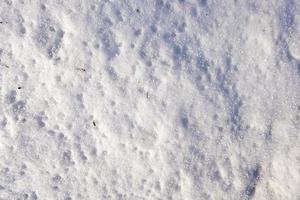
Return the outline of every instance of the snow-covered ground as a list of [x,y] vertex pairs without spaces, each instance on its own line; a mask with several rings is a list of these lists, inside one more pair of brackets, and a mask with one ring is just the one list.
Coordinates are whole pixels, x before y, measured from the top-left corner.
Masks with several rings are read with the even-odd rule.
[[300,0],[294,0],[0,0],[0,200],[7,200],[103,200],[107,199],[126,200],[180,200],[229,200],[248,199],[277,200],[300,200]]

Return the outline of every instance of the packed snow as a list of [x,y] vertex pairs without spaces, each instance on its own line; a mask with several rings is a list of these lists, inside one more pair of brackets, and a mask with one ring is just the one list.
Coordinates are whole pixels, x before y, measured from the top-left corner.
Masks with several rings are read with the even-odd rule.
[[67,0],[0,0],[0,200],[107,200],[248,200],[252,199],[273,200],[300,200],[300,1],[296,0]]

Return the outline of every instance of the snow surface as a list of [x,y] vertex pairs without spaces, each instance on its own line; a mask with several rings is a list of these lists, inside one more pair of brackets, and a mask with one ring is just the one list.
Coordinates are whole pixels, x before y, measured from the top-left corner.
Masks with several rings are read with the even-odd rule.
[[0,200],[28,200],[76,200],[117,199],[140,200],[144,199],[179,200],[239,199],[300,200],[300,6],[300,0],[67,0],[0,0]]

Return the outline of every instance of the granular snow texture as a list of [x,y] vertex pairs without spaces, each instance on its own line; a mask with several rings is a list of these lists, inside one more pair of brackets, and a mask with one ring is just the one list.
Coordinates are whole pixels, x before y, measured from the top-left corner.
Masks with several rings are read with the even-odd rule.
[[300,1],[296,0],[67,0],[0,0],[0,200],[7,200],[177,200],[248,200],[252,199],[271,200],[300,200]]

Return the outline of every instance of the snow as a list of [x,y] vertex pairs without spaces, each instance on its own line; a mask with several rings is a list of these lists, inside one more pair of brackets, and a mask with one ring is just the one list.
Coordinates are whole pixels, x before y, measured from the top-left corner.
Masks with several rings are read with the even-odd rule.
[[300,199],[300,30],[300,0],[226,0],[84,0],[0,0],[0,200],[73,199],[116,199],[121,200],[162,199],[186,200],[197,199]]

